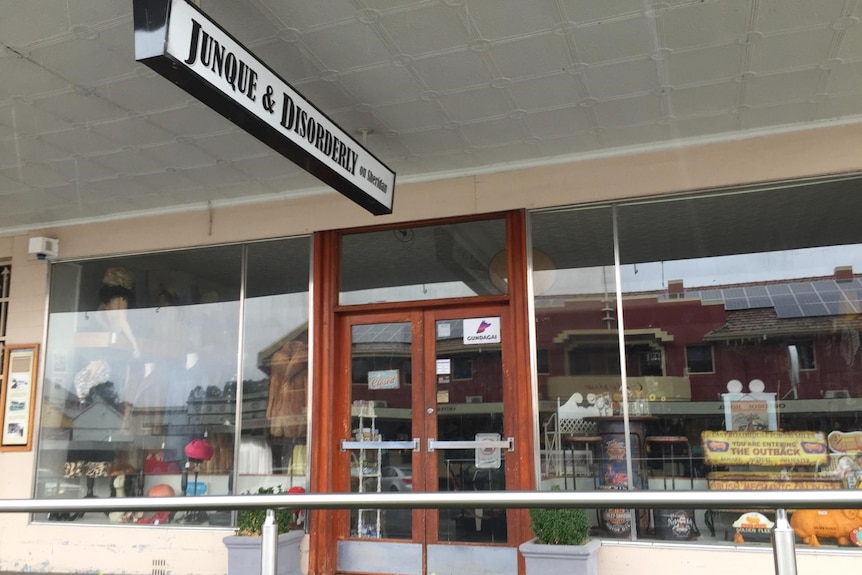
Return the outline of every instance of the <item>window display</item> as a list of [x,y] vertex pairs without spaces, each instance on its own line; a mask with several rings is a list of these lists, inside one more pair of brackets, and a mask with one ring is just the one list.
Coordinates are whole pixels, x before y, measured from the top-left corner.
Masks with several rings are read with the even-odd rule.
[[[307,323],[310,249],[307,238],[242,246],[228,246],[80,262],[61,262],[52,265],[50,308],[38,459],[37,497],[63,496],[70,484],[77,484],[82,497],[162,496],[171,493],[193,496],[248,492],[275,483],[287,483],[284,465],[254,466],[254,478],[238,480],[236,474],[248,472],[246,450],[241,450],[240,465],[234,465],[234,444],[242,437],[262,448],[255,461],[271,460],[277,451],[270,438],[283,436],[284,424],[266,406],[283,384],[259,365],[272,341]],[[197,511],[184,513],[51,514],[46,519],[98,523],[228,525],[231,513]],[[307,380],[294,377],[290,408],[300,416],[290,427],[304,446]],[[270,300],[267,314],[260,314],[261,300],[281,298],[284,308]],[[264,251],[269,259],[263,272],[253,254]],[[241,323],[241,296],[245,289],[247,310]],[[240,326],[244,329],[246,352],[240,353]],[[239,401],[244,420],[235,420]],[[293,334],[299,346],[307,346],[307,341]],[[290,266],[273,266],[279,259]],[[244,266],[247,285],[242,284]]]
[[[581,489],[607,489],[609,481],[629,489],[856,489],[862,409],[862,346],[858,343],[862,322],[862,238],[847,192],[824,184],[815,193],[801,185],[787,188],[704,195],[533,214],[532,245],[547,254],[557,269],[552,287],[535,297],[537,346],[546,351],[552,370],[538,376],[546,454],[543,460],[543,487],[563,485]],[[755,520],[772,521],[767,511],[742,509],[731,512],[653,510],[651,521],[639,521],[635,537],[724,542],[766,542]],[[578,435],[601,436],[615,424],[622,433],[622,421],[628,422],[632,438],[604,437],[598,453],[603,466],[581,466],[562,446],[578,444]],[[630,532],[599,517],[595,528],[606,537]],[[683,538],[667,522],[689,514],[692,527]],[[852,539],[849,532],[825,537],[829,544],[845,544]],[[684,457],[668,461],[670,440]],[[568,423],[574,417],[599,427]]]

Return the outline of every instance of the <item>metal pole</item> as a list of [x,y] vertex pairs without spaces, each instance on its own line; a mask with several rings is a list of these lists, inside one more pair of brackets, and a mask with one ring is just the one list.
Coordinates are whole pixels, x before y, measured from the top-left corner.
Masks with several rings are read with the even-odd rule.
[[275,520],[274,509],[267,509],[265,519],[262,526],[261,565],[261,575],[276,575],[277,571],[278,533],[278,526]]
[[797,575],[797,570],[795,548],[795,533],[788,521],[785,509],[780,508],[776,510],[776,520],[773,532],[773,540],[775,571],[776,575]]
[[497,491],[322,493],[200,496],[192,497],[61,498],[53,499],[16,499],[0,498],[0,514],[10,513],[147,511],[274,509],[278,508],[328,510],[379,508],[384,509],[432,509],[499,508],[514,509],[540,507],[545,508],[583,507],[588,508],[661,508],[732,509],[745,508],[768,509],[862,509],[862,489],[836,489],[832,490],[710,491],[629,491],[625,490],[575,491]]

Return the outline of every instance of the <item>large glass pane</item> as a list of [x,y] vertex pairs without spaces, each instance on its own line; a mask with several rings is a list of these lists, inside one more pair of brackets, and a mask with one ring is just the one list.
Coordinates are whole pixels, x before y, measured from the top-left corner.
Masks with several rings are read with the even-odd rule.
[[[619,207],[620,253],[630,399],[646,400],[655,419],[645,440],[649,489],[838,489],[858,486],[862,473],[857,459],[860,415],[855,398],[862,396],[862,356],[859,344],[859,313],[862,309],[862,230],[857,223],[860,210],[858,183],[846,181],[628,205]],[[769,542],[765,527],[774,518],[770,511],[755,509],[716,513],[673,509],[653,511],[652,534],[661,539]]]
[[[503,369],[499,327],[500,317],[437,320],[435,328],[436,338],[436,372],[434,377],[436,405],[430,412],[436,413],[437,439],[443,447],[436,450],[438,487],[441,491],[459,490],[474,491],[505,491],[505,449],[476,447],[486,442],[503,440]],[[505,509],[473,507],[460,509],[439,509],[438,541],[506,543],[507,537],[507,519]],[[445,442],[465,442],[474,444],[468,447],[447,447]],[[476,338],[484,333],[488,339]]]
[[294,492],[308,488],[308,422],[309,349],[308,343],[310,247],[309,237],[250,244],[247,248],[246,296],[244,312],[241,434],[237,467],[237,493]]
[[[413,437],[412,424],[412,328],[409,322],[353,325],[351,335],[351,437],[358,447],[351,450],[351,492],[385,492],[412,491],[415,481],[413,470],[412,449],[403,445]],[[411,509],[358,509],[351,511],[351,536],[362,538],[412,539],[413,532]]]
[[[234,411],[232,396],[236,375],[241,263],[241,247],[233,246],[53,265],[52,269],[50,309],[46,354],[36,488],[36,496],[107,497],[184,493],[190,496],[228,493],[233,456]],[[83,518],[66,514],[53,514],[47,519],[126,523],[229,524],[229,513],[145,514],[116,512],[108,515],[92,513]]]
[[[531,219],[533,275],[535,298],[538,379],[541,413],[542,467],[542,489],[554,488],[583,490],[644,488],[645,484],[642,453],[647,418],[644,413],[630,421],[629,438],[626,442],[621,396],[621,369],[614,266],[612,209],[608,208],[590,208],[533,214]],[[602,509],[595,514],[595,521],[603,534],[613,537],[629,537],[633,531],[630,510]]]
[[[628,203],[616,208],[620,269],[612,268],[611,207],[535,214],[532,218],[534,253],[544,252],[557,271],[535,279],[539,385],[543,411],[543,484],[579,489],[612,488],[618,485],[650,490],[763,489],[845,489],[862,485],[858,398],[862,396],[862,348],[859,344],[862,304],[862,231],[856,222],[860,210],[857,180],[847,180]],[[756,508],[733,511],[654,509],[632,524],[628,510],[599,510],[596,531],[605,537],[632,536],[676,541],[769,543],[772,515],[771,511]],[[623,313],[620,318],[613,280],[619,274]],[[589,263],[568,264],[567,249]],[[557,391],[563,381],[572,387]]]
[[399,301],[409,301],[506,293],[506,260],[505,256],[506,236],[505,219],[496,219],[464,223],[416,227],[345,235],[342,239],[341,254],[341,283],[339,301],[342,305]]

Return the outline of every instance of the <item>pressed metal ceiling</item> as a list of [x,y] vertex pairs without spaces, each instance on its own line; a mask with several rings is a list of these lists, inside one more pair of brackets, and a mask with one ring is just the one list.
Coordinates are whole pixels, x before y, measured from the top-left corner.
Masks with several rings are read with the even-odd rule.
[[[802,129],[822,123],[858,121],[862,107],[862,1],[841,0],[199,0],[200,7],[398,174],[400,182],[499,169],[505,165],[527,165],[712,138],[740,137],[772,130]],[[132,0],[1,0],[0,17],[0,234],[50,225],[274,198],[328,191],[312,177],[133,59]]]

